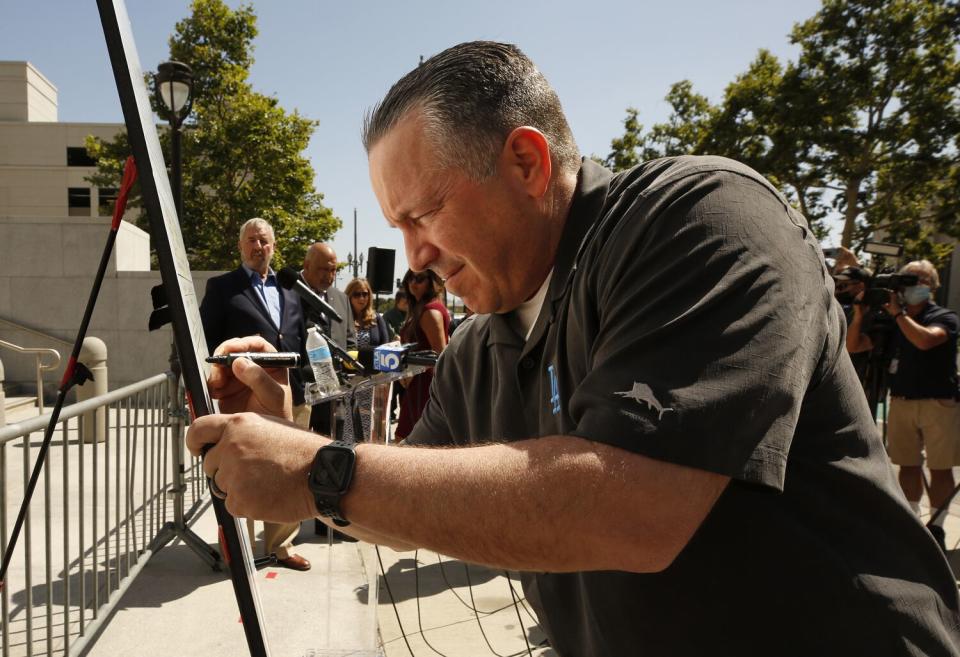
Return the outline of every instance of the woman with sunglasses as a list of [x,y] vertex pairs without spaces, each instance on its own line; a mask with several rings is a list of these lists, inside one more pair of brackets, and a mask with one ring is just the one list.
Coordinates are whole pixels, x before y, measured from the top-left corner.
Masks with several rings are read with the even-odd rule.
[[364,278],[354,278],[346,287],[345,292],[351,303],[353,319],[357,335],[358,347],[376,347],[389,341],[389,333],[385,321],[380,313],[376,312],[373,306],[373,297],[371,288],[368,281]]
[[[401,329],[400,335],[403,343],[417,342],[417,349],[430,349],[439,354],[446,346],[449,334],[450,314],[439,298],[443,290],[442,281],[438,275],[429,270],[417,273],[408,270],[402,282],[402,288],[407,294],[409,305],[408,315]],[[396,431],[396,441],[402,441],[409,434],[420,417],[429,397],[429,390],[433,377],[433,369],[412,377],[406,385],[406,391],[402,398],[399,421]]]
[[[388,342],[390,338],[386,323],[381,314],[374,310],[372,291],[368,281],[364,278],[355,278],[345,287],[345,294],[350,300],[353,320],[356,332],[358,349],[372,348]],[[368,440],[370,435],[370,426],[372,399],[371,390],[357,392],[357,401],[361,411],[361,418],[363,429],[363,436],[356,439],[360,441]],[[345,425],[345,436],[349,438],[353,435],[352,424],[348,421]]]

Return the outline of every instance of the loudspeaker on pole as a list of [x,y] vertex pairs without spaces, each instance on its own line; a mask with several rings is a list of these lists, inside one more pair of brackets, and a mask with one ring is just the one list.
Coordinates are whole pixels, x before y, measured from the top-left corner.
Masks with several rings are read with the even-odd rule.
[[395,250],[375,247],[369,247],[368,252],[366,276],[374,294],[392,294],[394,290],[393,286],[395,261]]

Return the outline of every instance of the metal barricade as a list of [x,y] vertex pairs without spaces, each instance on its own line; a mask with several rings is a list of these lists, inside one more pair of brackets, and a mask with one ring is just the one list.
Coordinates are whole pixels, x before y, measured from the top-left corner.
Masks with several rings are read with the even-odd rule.
[[[184,406],[181,387],[169,372],[62,409],[41,481],[35,494],[0,597],[0,654],[5,656],[72,655],[82,651],[157,547],[152,543],[174,519],[188,519],[197,509],[202,490],[200,460],[190,458],[182,469],[175,461],[182,455]],[[0,548],[5,549],[30,473],[50,415],[45,415],[0,429]],[[82,414],[105,408],[106,434],[104,442],[86,443],[79,436]],[[184,513],[185,500],[194,502]]]

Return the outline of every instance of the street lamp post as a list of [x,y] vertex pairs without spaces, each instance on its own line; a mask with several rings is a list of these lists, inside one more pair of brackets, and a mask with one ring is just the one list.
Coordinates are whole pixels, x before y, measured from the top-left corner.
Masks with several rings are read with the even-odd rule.
[[[154,79],[155,85],[155,94],[157,105],[164,110],[171,129],[171,186],[178,222],[183,223],[181,129],[184,121],[191,111],[193,99],[193,78],[192,69],[185,63],[174,61],[160,63]],[[179,377],[180,365],[175,345],[172,343],[170,359],[171,370]]]
[[174,61],[160,63],[155,79],[155,92],[159,106],[166,110],[166,117],[171,127],[171,150],[172,188],[178,219],[182,224],[183,220],[181,130],[184,121],[191,111],[193,99],[193,76],[191,68],[185,63]]
[[[191,111],[193,99],[193,76],[191,68],[182,62],[169,61],[160,64],[154,79],[156,102],[170,124],[171,134],[171,188],[178,221],[183,224],[181,129],[184,121]],[[220,554],[187,527],[181,500],[186,490],[185,472],[186,466],[182,440],[174,440],[172,448],[174,485],[169,489],[174,498],[174,519],[163,526],[152,544],[157,551],[174,538],[178,538],[191,548],[200,558],[215,570],[221,570],[223,562]],[[181,369],[175,342],[171,343],[170,367],[179,384],[171,388],[170,408],[174,410],[175,421],[182,424],[183,406],[180,383]]]
[[360,268],[362,267],[364,260],[363,254],[356,256],[352,253],[348,253],[347,260],[347,264],[352,270],[353,277],[357,279],[360,275]]

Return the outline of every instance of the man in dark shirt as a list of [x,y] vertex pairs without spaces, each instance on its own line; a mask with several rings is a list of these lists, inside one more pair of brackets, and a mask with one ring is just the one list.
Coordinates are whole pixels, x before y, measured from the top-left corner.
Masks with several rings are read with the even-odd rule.
[[[479,316],[463,325],[439,360],[430,402],[405,447],[364,444],[351,451],[254,414],[199,418],[187,440],[193,453],[214,442],[204,464],[240,511],[286,517],[325,515],[359,538],[399,547],[421,546],[465,560],[524,571],[524,587],[555,650],[563,657],[606,655],[870,656],[947,655],[958,651],[956,586],[941,551],[909,509],[898,488],[843,344],[843,321],[821,253],[805,220],[756,172],[724,158],[666,158],[614,175],[579,154],[555,93],[535,66],[514,45],[481,42],[458,45],[425,61],[398,82],[371,114],[364,131],[372,184],[388,222],[402,231],[411,268],[434,270]],[[238,389],[231,377],[216,375],[210,385],[227,410],[242,411],[281,397],[264,376],[250,389]],[[299,490],[300,504],[279,503],[277,490]],[[263,443],[283,445],[283,459]]]
[[[930,296],[939,286],[939,276],[931,262],[923,260],[911,262],[902,268],[901,273],[917,275],[919,283],[903,290],[903,304],[897,293],[892,293],[884,308],[894,319],[896,325],[891,366],[891,403],[888,418],[888,451],[892,461],[900,467],[899,482],[912,508],[919,514],[923,489],[922,468],[924,450],[931,475],[929,493],[931,512],[934,518],[928,527],[944,550],[945,536],[943,525],[947,513],[936,513],[950,498],[955,486],[952,468],[960,464],[960,405],[957,400],[958,386],[956,363],[957,356],[958,314],[930,302]],[[862,330],[863,312],[858,303],[849,330],[846,342],[851,353],[867,351],[875,346],[868,334]]]

